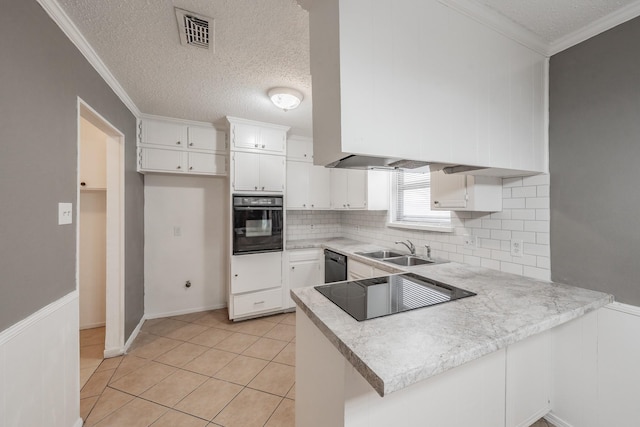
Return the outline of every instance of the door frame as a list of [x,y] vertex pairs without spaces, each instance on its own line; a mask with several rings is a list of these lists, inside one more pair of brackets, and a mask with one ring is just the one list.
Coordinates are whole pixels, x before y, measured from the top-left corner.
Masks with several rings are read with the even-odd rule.
[[106,164],[107,181],[106,226],[106,294],[105,341],[104,358],[113,357],[124,354],[125,314],[124,285],[125,281],[124,234],[124,216],[125,194],[124,157],[125,137],[123,133],[114,126],[82,99],[78,96],[77,105],[77,148],[76,219],[76,290],[79,291],[79,264],[80,241],[80,168],[81,118],[85,119],[107,135]]

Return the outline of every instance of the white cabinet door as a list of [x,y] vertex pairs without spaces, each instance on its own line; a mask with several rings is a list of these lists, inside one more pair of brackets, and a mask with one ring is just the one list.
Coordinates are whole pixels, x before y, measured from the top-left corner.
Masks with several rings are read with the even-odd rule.
[[288,209],[307,209],[310,205],[310,172],[313,167],[313,165],[309,163],[297,161],[287,161],[286,192],[286,205]]
[[151,120],[143,120],[142,123],[141,142],[150,144],[163,145],[175,147],[187,147],[187,126],[173,123]]
[[538,419],[549,412],[551,408],[550,400],[551,396],[551,371],[552,367],[551,360],[551,339],[552,331],[546,331],[509,346],[506,351],[506,427],[515,427],[533,424]]
[[198,153],[190,152],[188,154],[189,172],[198,173],[214,174],[227,175],[227,163],[226,156],[220,154]]
[[431,175],[431,208],[434,210],[448,210],[456,208],[467,208],[467,177],[464,175],[447,175],[441,172],[433,172]]
[[309,200],[312,209],[330,209],[331,205],[331,173],[330,169],[320,166],[312,165],[309,169]]
[[84,120],[81,127],[80,150],[80,176],[81,188],[86,189],[106,189],[106,164],[107,160],[106,137],[103,133],[95,131],[95,127]]
[[159,149],[147,148],[141,148],[140,158],[141,164],[141,168],[146,170],[170,172],[186,172],[186,153],[180,151]]
[[260,180],[259,189],[263,191],[280,192],[284,191],[286,165],[284,156],[264,155],[260,154],[259,157],[259,174]]
[[287,160],[296,160],[301,161],[312,162],[313,158],[313,143],[311,139],[293,136],[287,139]]
[[282,286],[282,252],[265,253],[231,256],[231,294],[238,294],[257,291],[265,289],[280,287]]
[[256,191],[259,189],[260,181],[260,155],[254,153],[236,152],[233,155],[234,168],[233,166],[233,187],[235,191]]
[[331,175],[330,179],[331,193],[331,207],[334,209],[347,209],[348,197],[347,183],[348,177],[348,170],[342,169],[332,169],[330,173]]
[[[318,260],[312,260],[314,261],[294,262],[289,263],[288,281],[290,289],[319,285],[323,283],[322,270],[322,263]],[[286,307],[290,308],[295,306],[295,304],[288,293],[285,299],[286,303]]]
[[226,150],[226,140],[224,132],[218,132],[215,128],[195,127],[188,127],[188,148],[196,149],[209,150],[223,152]]
[[363,170],[348,170],[347,187],[347,207],[350,209],[363,209],[366,207],[367,193],[367,171]]
[[264,151],[278,153],[285,153],[286,145],[286,134],[283,130],[264,127],[260,129],[260,135],[259,148],[263,149]]
[[245,124],[232,124],[231,129],[231,143],[234,148],[247,149],[253,149],[258,148],[259,144],[260,130],[258,126]]

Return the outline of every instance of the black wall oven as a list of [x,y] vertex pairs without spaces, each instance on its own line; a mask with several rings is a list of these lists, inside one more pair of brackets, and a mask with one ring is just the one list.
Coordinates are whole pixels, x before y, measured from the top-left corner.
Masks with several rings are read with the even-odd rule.
[[279,251],[283,251],[283,197],[279,195],[267,196],[233,195],[233,254],[238,255],[254,253]]

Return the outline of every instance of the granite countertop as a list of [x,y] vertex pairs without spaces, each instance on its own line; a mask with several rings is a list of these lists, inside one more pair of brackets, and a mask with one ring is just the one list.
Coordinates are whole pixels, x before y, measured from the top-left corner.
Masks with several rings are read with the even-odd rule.
[[[446,263],[396,269],[415,273],[477,293],[477,296],[439,305],[359,322],[335,305],[312,287],[300,288],[291,291],[292,298],[320,330],[381,396],[388,394],[468,362],[593,311],[613,301],[613,297],[608,294],[556,283],[540,281],[480,267],[451,262]],[[356,255],[355,252],[382,249],[378,246],[346,239],[332,239],[321,243],[321,247],[327,248],[374,266],[389,269],[389,264]]]

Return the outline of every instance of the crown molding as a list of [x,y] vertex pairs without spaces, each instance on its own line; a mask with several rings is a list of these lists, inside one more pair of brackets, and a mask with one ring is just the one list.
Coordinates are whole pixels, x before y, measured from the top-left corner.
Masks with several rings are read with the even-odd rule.
[[56,0],[37,0],[42,7],[93,67],[130,111],[137,117],[141,117],[141,112],[116,79],[73,22],[60,6]]
[[640,0],[638,0],[597,20],[590,24],[559,39],[551,43],[549,47],[550,55],[554,55],[606,31],[632,19],[640,16]]
[[494,10],[477,2],[470,0],[437,0],[442,4],[455,10],[469,17],[515,41],[545,56],[550,56],[549,45],[536,34],[513,21],[505,16]]

